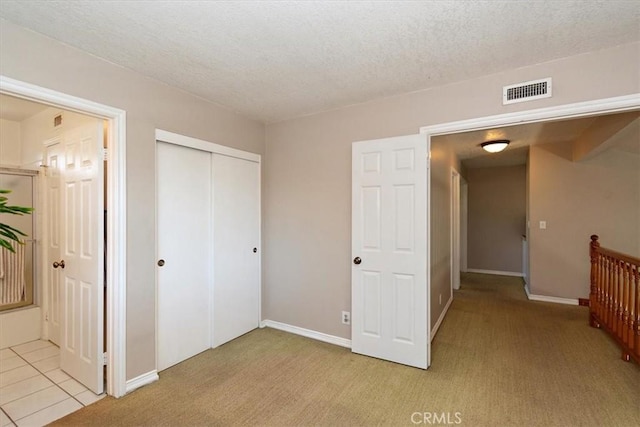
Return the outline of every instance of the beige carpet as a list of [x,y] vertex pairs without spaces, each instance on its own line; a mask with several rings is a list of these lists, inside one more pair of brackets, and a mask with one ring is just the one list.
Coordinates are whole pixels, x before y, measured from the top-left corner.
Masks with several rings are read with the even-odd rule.
[[[232,342],[201,354],[161,373],[160,381],[140,389],[118,400],[108,397],[60,420],[56,425],[116,425],[181,426],[268,425],[272,426],[397,425],[436,425],[497,426],[640,426],[640,369],[637,364],[622,362],[617,345],[601,331],[589,328],[587,308],[527,301],[520,279],[467,273],[433,345],[432,366],[426,371],[353,354],[349,350],[271,329],[256,330]],[[432,424],[424,423],[424,412],[429,418]]]

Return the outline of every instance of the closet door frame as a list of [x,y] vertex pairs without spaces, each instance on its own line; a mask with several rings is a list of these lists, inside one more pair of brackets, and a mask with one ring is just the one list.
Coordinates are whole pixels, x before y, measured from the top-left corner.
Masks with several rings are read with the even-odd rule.
[[[261,198],[261,180],[262,176],[261,171],[261,155],[229,147],[187,136],[174,133],[159,129],[156,129],[155,134],[156,138],[156,142],[162,142],[181,146],[221,155],[232,157],[257,163],[258,167],[258,185],[260,189],[258,193],[258,206],[262,207]],[[259,270],[257,287],[258,287],[258,319],[260,323],[262,319],[262,258],[261,254],[262,245],[261,230],[262,232],[261,208],[259,213],[258,236],[258,270]],[[157,320],[158,316],[157,307],[157,294],[156,297],[156,338],[157,336]],[[156,238],[156,260],[159,259],[158,248]],[[157,209],[155,215],[155,222],[157,225]],[[156,291],[157,289],[157,276],[156,278]],[[157,367],[157,356],[156,358],[156,369]],[[213,333],[211,342],[213,343]],[[156,343],[156,352],[158,347]]]

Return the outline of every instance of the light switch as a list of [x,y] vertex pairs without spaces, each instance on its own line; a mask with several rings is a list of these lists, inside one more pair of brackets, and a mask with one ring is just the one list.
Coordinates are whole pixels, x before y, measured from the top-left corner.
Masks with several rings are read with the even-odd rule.
[[547,225],[546,221],[540,221],[539,224],[539,228],[542,229],[546,229]]

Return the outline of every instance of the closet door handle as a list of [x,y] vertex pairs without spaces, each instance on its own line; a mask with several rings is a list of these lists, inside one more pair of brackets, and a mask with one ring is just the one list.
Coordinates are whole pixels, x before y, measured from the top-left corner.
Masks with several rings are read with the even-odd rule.
[[53,262],[53,268],[58,269],[56,268],[61,267],[63,270],[65,267],[65,261],[63,260],[59,261],[61,262],[56,262],[58,261]]
[[252,253],[257,253],[257,249],[255,246],[252,251],[254,252]]
[[164,259],[160,259],[159,261],[158,259],[157,265],[161,267],[165,265],[165,261]]
[[361,264],[362,261],[360,257],[355,257],[353,261],[354,263],[354,264],[358,265]]

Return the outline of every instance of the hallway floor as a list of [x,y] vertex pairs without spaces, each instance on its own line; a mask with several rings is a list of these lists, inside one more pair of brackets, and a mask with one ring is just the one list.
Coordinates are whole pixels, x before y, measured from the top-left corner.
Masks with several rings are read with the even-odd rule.
[[82,408],[101,399],[104,395],[96,395],[81,384],[62,371],[59,365],[59,348],[48,341],[39,340],[0,350],[0,427],[11,426],[24,426],[37,427],[42,426]]

